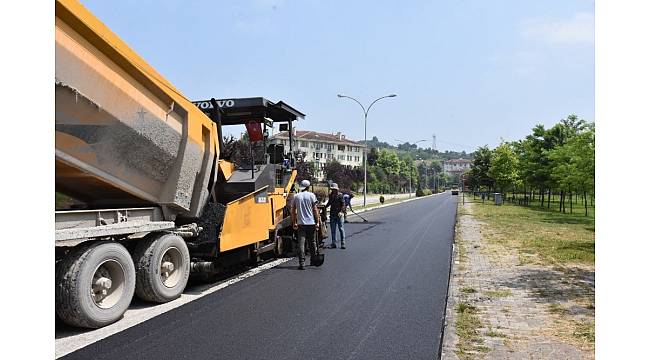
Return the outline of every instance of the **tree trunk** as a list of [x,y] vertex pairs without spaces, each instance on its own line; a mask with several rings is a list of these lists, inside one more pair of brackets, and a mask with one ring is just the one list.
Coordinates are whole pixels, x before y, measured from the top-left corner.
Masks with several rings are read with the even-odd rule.
[[588,216],[588,212],[587,199],[587,195],[585,190],[584,194],[584,198],[585,202],[584,200],[585,208],[585,216]]
[[541,205],[540,205],[543,209],[544,205],[544,196],[543,189],[540,189],[540,197]]
[[550,209],[551,201],[552,190],[550,188],[548,191],[548,198],[547,205],[547,209]]

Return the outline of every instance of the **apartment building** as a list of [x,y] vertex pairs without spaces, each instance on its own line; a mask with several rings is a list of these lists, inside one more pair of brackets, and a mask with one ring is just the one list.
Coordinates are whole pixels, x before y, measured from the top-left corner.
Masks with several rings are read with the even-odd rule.
[[[305,161],[314,162],[316,169],[316,177],[321,181],[324,176],[322,169],[327,161],[335,160],[343,165],[353,167],[359,167],[363,166],[363,153],[364,145],[358,142],[352,140],[346,139],[345,135],[340,132],[330,134],[311,131],[304,131],[296,130],[293,137],[294,141],[293,146],[294,150],[305,154]],[[289,139],[288,132],[284,131],[273,135],[270,139],[270,143],[275,144],[283,144],[288,151],[289,147]]]
[[443,162],[443,172],[450,174],[461,174],[469,170],[472,164],[472,160],[465,159],[459,158],[461,159],[455,159],[447,160]]

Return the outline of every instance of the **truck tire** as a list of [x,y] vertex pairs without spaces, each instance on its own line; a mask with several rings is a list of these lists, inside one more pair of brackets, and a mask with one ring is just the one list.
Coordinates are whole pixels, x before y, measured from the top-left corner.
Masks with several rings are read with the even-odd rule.
[[111,242],[97,242],[82,245],[72,251],[61,261],[56,265],[55,308],[57,314],[61,320],[70,325],[88,328],[99,328],[110,324],[120,319],[129,306],[133,296],[135,285],[135,271],[133,262],[127,249],[119,243]]
[[134,254],[134,258],[136,270],[136,282],[135,291],[137,296],[143,300],[161,303],[167,302],[178,298],[184,290],[188,280],[190,271],[190,258],[189,251],[185,242],[180,236],[172,234],[151,234],[137,245]]

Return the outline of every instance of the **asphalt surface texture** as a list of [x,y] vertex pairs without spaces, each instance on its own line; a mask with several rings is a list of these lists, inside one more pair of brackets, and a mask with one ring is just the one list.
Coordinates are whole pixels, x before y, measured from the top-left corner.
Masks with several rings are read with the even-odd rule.
[[353,215],[348,216],[349,223],[345,224],[347,249],[325,249],[325,264],[320,267],[307,266],[305,271],[298,270],[295,259],[189,303],[71,353],[61,359],[364,359],[438,359],[445,308],[457,198],[447,193],[362,213],[368,223]]

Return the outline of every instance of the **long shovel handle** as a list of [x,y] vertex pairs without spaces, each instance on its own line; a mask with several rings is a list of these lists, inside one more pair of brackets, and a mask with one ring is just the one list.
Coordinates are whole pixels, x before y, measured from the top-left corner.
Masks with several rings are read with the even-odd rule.
[[368,221],[363,217],[355,212],[354,210],[350,209],[351,212],[358,216],[366,222]]

